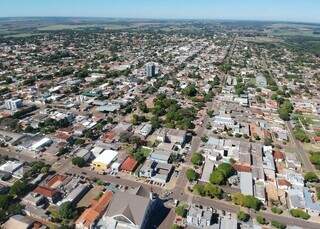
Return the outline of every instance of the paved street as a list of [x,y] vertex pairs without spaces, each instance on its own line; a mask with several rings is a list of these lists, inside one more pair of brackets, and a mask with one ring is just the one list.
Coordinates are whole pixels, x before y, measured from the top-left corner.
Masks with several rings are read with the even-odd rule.
[[304,171],[309,172],[314,172],[316,171],[314,167],[311,162],[310,162],[308,153],[306,152],[301,144],[294,136],[293,130],[292,126],[290,122],[286,122],[286,124],[288,131],[291,143],[294,145],[296,150],[295,151],[297,155],[298,159],[302,164]]

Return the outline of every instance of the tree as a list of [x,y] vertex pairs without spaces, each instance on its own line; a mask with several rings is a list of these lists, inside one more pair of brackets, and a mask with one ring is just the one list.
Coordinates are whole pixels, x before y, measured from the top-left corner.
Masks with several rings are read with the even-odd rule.
[[280,222],[273,220],[272,222],[271,220],[271,225],[279,229],[285,229],[286,227],[286,225],[280,223]]
[[283,213],[283,210],[277,207],[272,207],[271,210],[273,213],[278,214],[279,214],[279,215]]
[[198,153],[194,153],[191,158],[191,162],[195,165],[201,165],[203,161],[203,157],[202,154]]
[[173,224],[171,227],[171,229],[182,229],[182,227],[176,224]]
[[304,220],[310,219],[308,218],[312,217],[307,213],[304,211],[300,209],[292,209],[291,208],[290,213],[293,217],[305,219]]
[[215,170],[211,173],[210,178],[210,183],[220,185],[225,184],[225,177],[223,173],[219,170]]
[[196,194],[203,196],[205,196],[206,193],[205,192],[204,185],[199,184],[195,184],[193,187],[193,192]]
[[12,199],[10,195],[0,195],[0,209],[7,209],[10,205],[10,203],[11,199]]
[[245,222],[246,222],[250,219],[250,215],[242,211],[239,211],[237,214],[238,221],[239,220]]
[[295,128],[294,131],[294,137],[300,141],[303,142],[309,143],[310,141],[310,139],[302,128]]
[[197,89],[195,85],[196,84],[190,84],[192,85],[188,85],[184,90],[183,88],[183,94],[187,95],[188,96],[193,97],[197,95]]
[[72,160],[72,164],[77,166],[81,168],[85,166],[85,160],[81,157],[74,157]]
[[181,204],[175,208],[175,213],[180,216],[182,217],[186,217],[187,213],[187,206],[185,204]]
[[160,128],[161,126],[161,122],[158,116],[153,116],[150,121],[151,121],[152,128],[155,130],[156,129]]
[[145,102],[141,102],[139,105],[139,109],[144,113],[148,113],[149,111],[149,110]]
[[308,172],[304,175],[304,179],[308,182],[317,182],[319,180],[317,175],[313,172]]
[[232,200],[234,204],[242,206],[244,202],[244,195],[238,192],[236,194],[235,192],[232,196]]
[[210,183],[206,183],[204,187],[204,192],[205,190],[206,195],[212,198],[216,198],[221,199],[222,197],[223,192],[222,189],[217,186]]
[[310,159],[311,163],[317,165],[315,166],[320,166],[320,152],[311,152],[310,155]]
[[21,196],[25,194],[28,190],[28,185],[26,181],[21,181],[19,180],[15,182],[10,188],[9,194],[10,193],[12,195],[17,196]]
[[257,211],[260,210],[261,206],[262,206],[262,202],[258,199],[250,195],[244,195],[240,193],[234,193],[232,196],[232,200],[234,203],[234,204],[249,208],[251,208],[257,210]]
[[188,169],[186,172],[186,176],[189,181],[191,182],[197,180],[199,176],[198,172],[197,174],[193,169]]
[[219,165],[217,169],[222,172],[225,177],[227,178],[233,175],[234,171],[234,170],[231,164],[227,163],[223,163]]
[[243,205],[248,208],[251,208],[256,210],[260,210],[262,203],[260,200],[255,197],[250,195],[246,195],[244,199]]
[[265,218],[261,215],[257,215],[256,219],[259,224],[264,225],[268,224]]
[[75,213],[75,209],[71,202],[66,202],[62,203],[59,209],[59,217],[63,219],[72,219],[74,217]]
[[278,110],[279,116],[282,120],[287,121],[291,120],[290,119],[290,116],[293,110],[293,106],[291,102],[289,100],[285,100],[280,106]]

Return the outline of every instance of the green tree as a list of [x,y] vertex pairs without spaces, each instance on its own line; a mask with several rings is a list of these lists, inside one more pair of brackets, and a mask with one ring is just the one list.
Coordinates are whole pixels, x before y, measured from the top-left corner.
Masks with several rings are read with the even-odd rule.
[[257,215],[256,219],[259,224],[264,225],[268,224],[268,223],[265,218],[261,215]]
[[277,221],[273,220],[272,222],[271,220],[271,224],[274,228],[275,227],[279,229],[285,229],[286,227],[287,226]]
[[245,222],[246,222],[250,219],[250,215],[242,211],[239,211],[237,214],[238,221],[239,220]]
[[192,169],[188,169],[186,172],[186,176],[189,181],[191,182],[197,180],[199,176],[199,174],[195,172],[196,171]]
[[248,208],[251,208],[256,210],[260,210],[261,206],[262,206],[262,202],[258,199],[255,197],[250,195],[246,195],[244,199],[243,205]]
[[225,184],[225,177],[223,173],[224,172],[222,172],[219,170],[215,170],[211,173],[210,178],[210,183],[214,184],[219,185]]
[[234,204],[238,205],[243,206],[244,202],[244,195],[239,192],[235,193],[232,195],[232,200]]
[[187,206],[185,204],[181,204],[175,208],[175,213],[180,216],[182,217],[186,217],[187,213]]
[[11,203],[12,197],[9,195],[0,195],[0,209],[7,209],[10,205],[10,201]]
[[182,229],[182,227],[176,224],[173,224],[171,227],[171,229]]
[[223,192],[222,189],[217,186],[210,183],[206,183],[204,187],[204,192],[205,190],[206,195],[212,198],[216,198],[221,199],[222,197]]
[[73,218],[75,215],[75,209],[71,202],[66,202],[62,203],[59,209],[59,217],[63,219],[73,219]]
[[196,194],[203,196],[205,196],[206,193],[205,192],[204,185],[199,184],[195,184],[193,187],[193,192]]
[[149,111],[149,110],[145,102],[141,102],[139,105],[139,109],[144,113],[148,113]]
[[29,188],[28,190],[28,185],[26,181],[21,181],[19,180],[15,182],[10,188],[10,189],[9,193],[14,196],[21,196],[28,192]]
[[183,90],[183,94],[187,95],[188,96],[193,97],[197,95],[197,89],[195,85],[196,84],[191,84],[189,85],[185,88]]
[[80,157],[74,157],[72,160],[72,164],[81,168],[84,167],[86,162],[85,162],[84,158]]
[[234,171],[234,170],[231,164],[227,163],[223,163],[219,165],[217,169],[222,172],[225,177],[227,178],[233,175]]
[[191,162],[195,165],[201,165],[203,161],[203,157],[202,154],[198,153],[194,153],[191,158]]
[[308,182],[317,182],[319,180],[317,175],[313,172],[308,172],[304,175],[304,179]]
[[311,152],[310,155],[310,159],[311,163],[316,165],[319,166],[320,166],[320,152]]
[[304,220],[310,219],[308,218],[312,217],[307,213],[304,211],[300,209],[292,209],[291,208],[290,213],[293,217],[305,219]]
[[271,210],[273,213],[278,214],[282,214],[283,212],[283,210],[277,207],[272,207]]

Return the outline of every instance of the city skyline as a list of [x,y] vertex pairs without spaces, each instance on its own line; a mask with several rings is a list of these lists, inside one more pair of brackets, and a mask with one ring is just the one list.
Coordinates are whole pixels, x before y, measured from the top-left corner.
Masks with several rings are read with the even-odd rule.
[[137,0],[119,0],[115,2],[107,0],[102,2],[97,0],[90,1],[84,0],[79,0],[76,5],[75,2],[70,0],[64,1],[59,0],[55,1],[46,1],[32,0],[23,2],[16,0],[2,0],[0,12],[0,17],[45,17],[49,16],[58,17],[95,17],[157,19],[211,19],[234,20],[282,21],[305,22],[320,23],[320,16],[317,11],[320,9],[320,2],[312,0],[301,1],[297,0],[290,1],[286,0],[281,1],[269,0],[256,1],[250,0],[239,1],[231,0],[224,1],[192,0],[186,2],[181,0],[173,0],[175,1],[164,0],[160,2],[155,1]]

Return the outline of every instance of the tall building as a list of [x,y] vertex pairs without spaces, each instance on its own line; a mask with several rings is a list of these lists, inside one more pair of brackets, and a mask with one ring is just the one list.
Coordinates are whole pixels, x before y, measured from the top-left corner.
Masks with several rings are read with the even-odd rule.
[[16,110],[21,107],[22,107],[23,104],[22,99],[18,99],[12,100],[14,99],[10,99],[5,101],[5,105],[6,109],[11,110]]
[[156,67],[154,63],[150,63],[146,64],[146,73],[147,77],[154,77],[156,74]]

